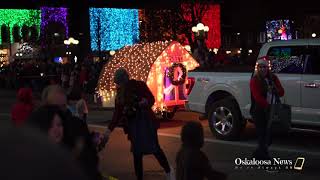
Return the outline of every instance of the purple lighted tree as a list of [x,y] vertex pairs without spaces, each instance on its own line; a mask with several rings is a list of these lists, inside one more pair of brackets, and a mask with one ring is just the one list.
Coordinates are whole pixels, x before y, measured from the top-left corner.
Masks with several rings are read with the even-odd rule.
[[63,24],[65,30],[65,34],[66,38],[68,38],[68,34],[69,30],[68,31],[67,14],[67,8],[57,8],[45,7],[41,7],[41,33],[42,37],[45,36],[45,31],[49,23],[59,23]]

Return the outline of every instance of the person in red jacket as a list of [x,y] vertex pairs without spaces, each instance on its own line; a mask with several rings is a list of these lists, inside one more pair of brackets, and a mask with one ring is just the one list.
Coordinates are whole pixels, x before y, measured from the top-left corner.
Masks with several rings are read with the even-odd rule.
[[29,88],[20,88],[17,94],[17,103],[14,104],[11,110],[11,119],[15,126],[21,126],[26,120],[29,116],[33,110],[34,105],[33,104],[33,99],[32,90]]
[[256,64],[256,69],[253,76],[250,81],[250,87],[252,98],[252,103],[250,112],[253,118],[255,124],[258,137],[258,146],[253,155],[257,159],[261,159],[265,160],[270,159],[269,153],[268,152],[268,148],[271,144],[271,138],[270,129],[266,128],[269,120],[270,104],[274,104],[276,100],[277,100],[284,95],[284,90],[277,76],[269,71],[268,61],[264,58],[258,60]]

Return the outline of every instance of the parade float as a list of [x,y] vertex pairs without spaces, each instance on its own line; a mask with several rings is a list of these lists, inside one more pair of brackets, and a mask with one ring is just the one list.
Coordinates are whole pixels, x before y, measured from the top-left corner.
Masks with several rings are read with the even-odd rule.
[[114,102],[116,94],[116,87],[114,81],[114,72],[120,67],[124,68],[128,71],[130,78],[146,82],[146,83],[153,94],[155,98],[155,103],[153,109],[156,113],[163,112],[172,112],[180,107],[184,107],[190,87],[192,79],[188,79],[188,71],[192,70],[199,66],[197,62],[180,43],[173,41],[168,41],[164,42],[157,42],[136,44],[132,46],[126,46],[116,52],[110,61],[102,69],[96,90],[98,98],[101,102],[103,107],[114,107]]

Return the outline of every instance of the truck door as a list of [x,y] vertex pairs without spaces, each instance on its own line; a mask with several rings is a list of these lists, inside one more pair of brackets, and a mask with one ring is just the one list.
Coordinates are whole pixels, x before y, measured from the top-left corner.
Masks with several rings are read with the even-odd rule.
[[303,111],[305,114],[305,120],[312,122],[319,123],[320,123],[320,103],[319,99],[320,95],[320,46],[309,46],[306,53],[306,58],[304,62],[304,66],[303,70],[304,70],[302,78],[302,105]]
[[272,72],[277,74],[282,85],[285,91],[285,94],[281,101],[292,106],[292,119],[300,119],[302,114],[299,114],[301,105],[301,87],[302,69],[302,64],[304,57],[304,52],[305,46],[278,46],[276,47],[271,47],[268,52],[268,57],[271,61],[272,65]]

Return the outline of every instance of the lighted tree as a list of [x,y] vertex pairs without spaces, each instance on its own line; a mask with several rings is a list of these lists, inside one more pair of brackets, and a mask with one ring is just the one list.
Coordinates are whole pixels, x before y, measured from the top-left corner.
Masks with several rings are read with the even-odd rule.
[[180,27],[175,29],[175,34],[179,35],[181,34],[185,34],[192,48],[194,47],[194,41],[192,37],[192,30],[191,32],[192,27],[199,23],[208,9],[210,3],[213,3],[213,1],[207,0],[188,0],[190,1],[179,0],[180,4],[177,8],[173,10],[173,14],[176,18],[174,22],[176,27]]
[[[38,30],[39,28],[40,30],[40,10],[36,10],[16,9],[0,9],[0,25],[5,25],[9,27],[8,34],[10,38],[10,42],[13,42],[14,39],[12,34],[11,32],[13,31],[13,27],[16,26],[22,27],[24,25],[28,27],[36,26]],[[2,39],[0,39],[0,42],[2,42]]]

